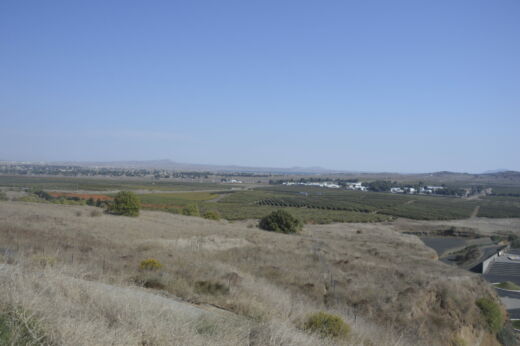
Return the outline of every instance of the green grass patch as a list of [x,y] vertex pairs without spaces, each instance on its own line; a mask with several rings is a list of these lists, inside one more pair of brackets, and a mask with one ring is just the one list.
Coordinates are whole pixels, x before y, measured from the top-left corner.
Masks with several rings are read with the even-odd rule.
[[498,333],[502,328],[505,320],[499,305],[494,300],[487,298],[481,298],[476,300],[476,304],[480,309],[483,316],[487,324],[490,331],[494,333]]
[[512,324],[515,329],[520,329],[520,320],[514,320],[516,321],[512,321]]
[[304,330],[312,333],[316,333],[324,337],[330,337],[343,338],[347,336],[350,332],[350,326],[344,322],[342,318],[336,315],[331,314],[323,312],[319,312],[308,316],[304,324]]
[[508,281],[507,282],[503,282],[498,284],[495,284],[496,287],[509,290],[520,291],[520,286],[512,282]]

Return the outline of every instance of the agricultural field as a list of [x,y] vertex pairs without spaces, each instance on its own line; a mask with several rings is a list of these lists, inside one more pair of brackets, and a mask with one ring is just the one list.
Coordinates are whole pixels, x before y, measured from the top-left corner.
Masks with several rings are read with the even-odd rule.
[[369,215],[375,221],[376,216],[399,217],[428,220],[468,218],[477,204],[473,201],[467,201],[459,198],[406,195],[337,190],[308,187],[269,187],[248,191],[236,192],[220,200],[218,204],[227,204],[241,206],[240,209],[256,207],[267,207],[301,209],[308,215],[318,211],[322,212],[327,211],[331,212],[361,214]]
[[479,211],[478,216],[484,217],[499,218],[513,218],[520,217],[520,196],[497,196],[493,195],[484,197],[483,199],[479,201],[480,207]]
[[217,193],[201,192],[190,192],[186,193],[160,193],[138,194],[143,208],[150,209],[178,209],[194,203],[199,203],[215,199],[221,196]]
[[[54,197],[90,199],[106,201],[111,200],[117,190],[132,190],[139,194],[143,209],[158,210],[179,213],[187,206],[197,205],[202,214],[208,211],[218,212],[223,218],[230,220],[258,219],[277,209],[284,208],[307,223],[322,224],[336,222],[374,222],[389,221],[399,217],[420,220],[447,220],[466,219],[470,217],[505,218],[520,218],[520,197],[514,195],[516,190],[508,186],[493,189],[502,193],[485,196],[475,199],[467,199],[445,196],[431,196],[352,191],[305,186],[270,185],[247,190],[242,186],[238,190],[236,185],[222,184],[189,183],[136,180],[52,177],[28,177],[0,176],[0,187],[17,189],[22,188],[31,190],[43,189]],[[25,199],[32,198],[29,194]]]
[[142,190],[179,191],[221,190],[232,189],[234,186],[227,184],[187,182],[161,181],[157,181],[146,179],[133,179],[135,180],[116,178],[111,179],[107,178],[85,178],[63,177],[22,176],[10,176],[0,175],[0,186],[19,188],[29,188],[51,190],[92,191],[134,190]]

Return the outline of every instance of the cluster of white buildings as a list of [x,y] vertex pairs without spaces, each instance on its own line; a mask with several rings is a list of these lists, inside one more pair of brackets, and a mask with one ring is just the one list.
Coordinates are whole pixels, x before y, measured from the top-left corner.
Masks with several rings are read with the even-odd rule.
[[367,187],[365,186],[360,182],[354,182],[350,183],[347,183],[346,185],[346,189],[349,190],[366,191],[367,191]]
[[[423,186],[418,189],[413,187],[394,187],[390,188],[390,193],[413,194],[434,194],[438,191],[445,188],[441,186]],[[288,186],[311,186],[338,189],[342,187],[340,185],[332,182],[300,182],[288,181],[281,184]],[[364,186],[362,182],[349,182],[345,184],[345,190],[368,191],[368,187]]]
[[432,194],[439,190],[443,189],[445,187],[439,186],[427,186],[423,187],[420,187],[419,191],[415,188],[411,187],[392,187],[390,190],[391,193],[395,193],[420,194]]
[[313,186],[329,188],[340,188],[340,185],[330,182],[311,182],[307,183],[303,182],[284,182],[281,184],[289,186],[297,185],[312,186]]
[[244,181],[233,179],[227,179],[223,181],[225,183],[240,184],[244,183],[242,182]]

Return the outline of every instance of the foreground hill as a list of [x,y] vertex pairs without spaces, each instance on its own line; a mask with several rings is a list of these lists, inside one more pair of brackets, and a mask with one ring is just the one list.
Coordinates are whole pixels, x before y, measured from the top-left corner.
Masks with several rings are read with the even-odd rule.
[[[144,212],[137,218],[121,217],[102,214],[94,207],[14,202],[0,202],[0,247],[4,256],[0,284],[1,320],[9,317],[34,327],[29,335],[47,343],[69,345],[112,344],[119,345],[187,345],[332,345],[336,344],[399,345],[444,345],[464,342],[469,345],[494,345],[498,343],[488,330],[486,322],[474,301],[483,297],[495,298],[494,292],[478,276],[437,262],[435,251],[425,247],[417,237],[396,232],[393,225],[363,224],[306,225],[301,235],[276,234],[257,229],[252,221],[231,223],[156,212]],[[307,315],[318,310],[341,315],[352,329],[349,337],[341,340],[320,338],[300,330]],[[141,260],[154,258],[163,266],[154,271],[140,269]]]

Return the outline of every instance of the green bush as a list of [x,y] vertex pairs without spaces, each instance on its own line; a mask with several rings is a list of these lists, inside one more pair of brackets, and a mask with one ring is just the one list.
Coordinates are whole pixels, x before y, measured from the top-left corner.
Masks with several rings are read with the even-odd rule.
[[349,335],[350,329],[349,325],[343,321],[343,319],[339,316],[323,312],[317,312],[307,317],[307,318],[304,324],[304,330],[308,331],[312,333],[317,333],[324,337],[345,337]]
[[115,197],[113,201],[109,206],[108,211],[112,213],[121,215],[130,216],[138,216],[140,208],[140,202],[137,196],[133,192],[125,191],[120,191]]
[[259,225],[260,228],[265,230],[283,233],[295,233],[301,231],[303,224],[300,220],[296,218],[287,212],[283,210],[275,211],[261,219]]
[[208,211],[204,213],[203,217],[207,219],[214,220],[220,220],[221,216],[220,215],[217,211]]
[[480,309],[487,323],[490,330],[494,333],[498,333],[502,329],[504,322],[504,317],[501,310],[499,305],[491,299],[487,298],[481,298],[476,300],[476,304]]
[[141,261],[140,265],[140,269],[144,270],[148,270],[152,271],[160,269],[162,266],[162,265],[158,260],[151,258],[149,259],[148,259]]
[[0,200],[6,200],[8,199],[6,193],[2,191],[0,191]]
[[200,216],[200,212],[197,204],[192,204],[188,205],[182,209],[182,215],[191,216]]

